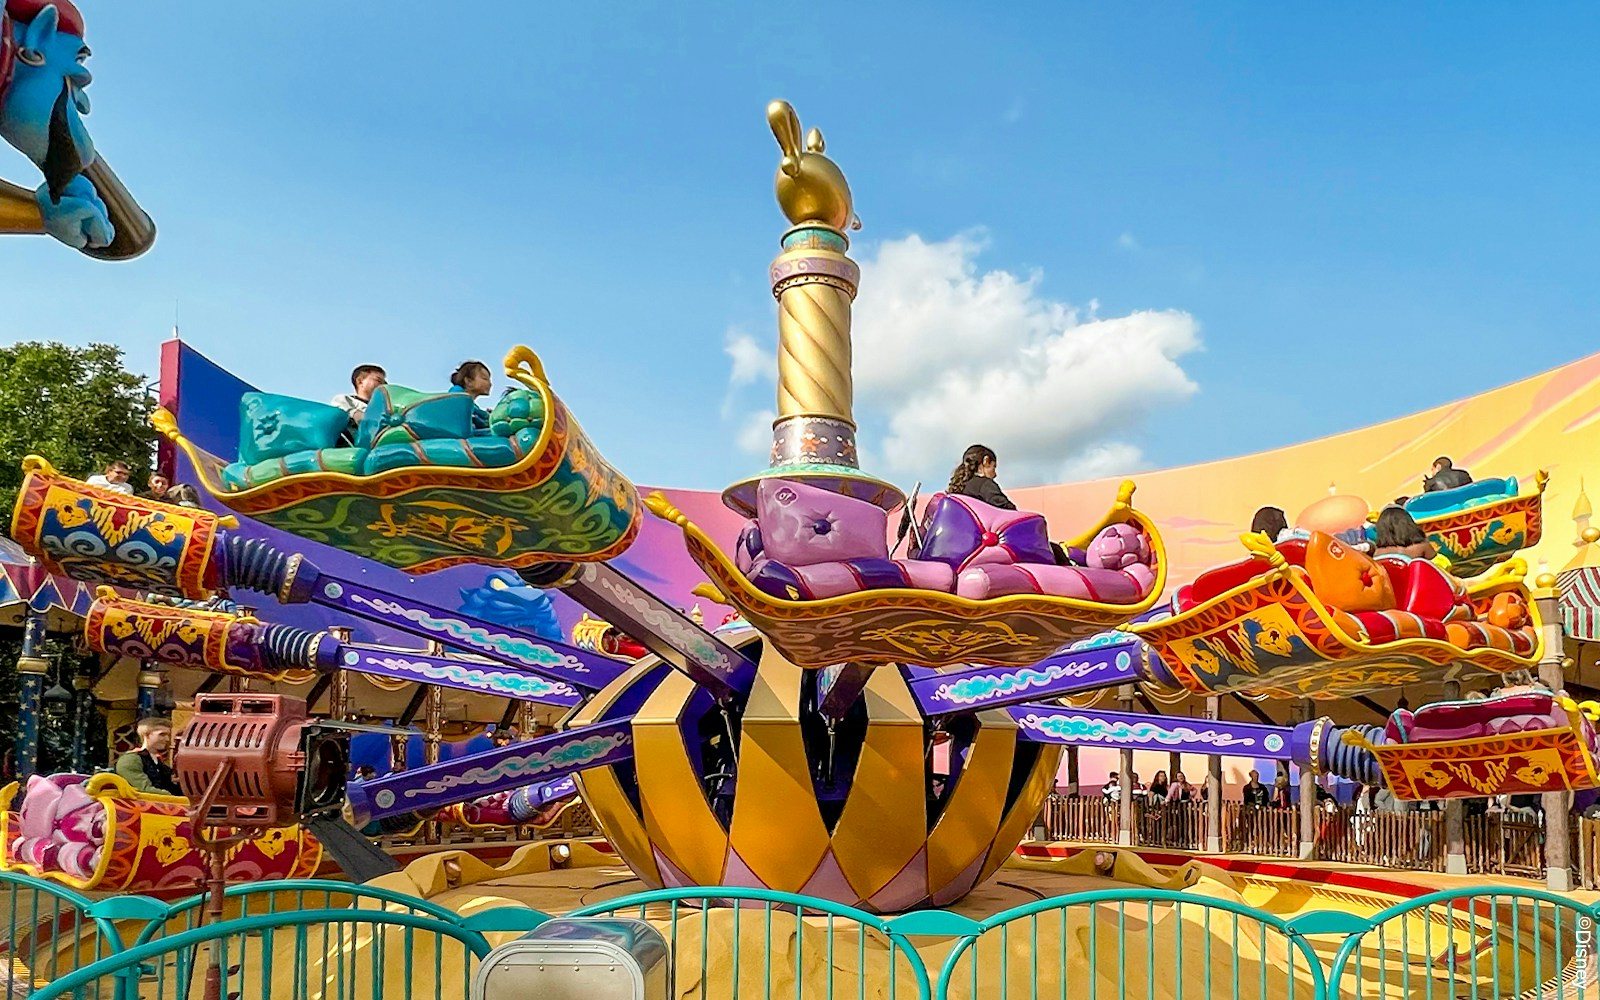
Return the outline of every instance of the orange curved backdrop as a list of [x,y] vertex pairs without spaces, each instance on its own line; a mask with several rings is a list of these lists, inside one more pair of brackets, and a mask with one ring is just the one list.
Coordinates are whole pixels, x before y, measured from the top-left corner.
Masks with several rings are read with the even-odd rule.
[[[1170,559],[1169,588],[1188,582],[1204,569],[1243,556],[1238,537],[1261,505],[1281,506],[1290,519],[1331,490],[1361,496],[1376,508],[1401,496],[1416,495],[1435,458],[1444,454],[1478,478],[1516,476],[1524,493],[1533,489],[1534,472],[1543,468],[1551,474],[1544,501],[1545,538],[1528,554],[1531,567],[1543,558],[1555,572],[1597,556],[1577,539],[1588,520],[1574,517],[1584,484],[1593,479],[1600,490],[1600,353],[1470,398],[1342,434],[1236,458],[1138,474],[1134,504],[1159,523]],[[1044,513],[1057,536],[1072,535],[1072,525],[1092,522],[1103,511],[1119,479],[1010,490],[1019,506]]]

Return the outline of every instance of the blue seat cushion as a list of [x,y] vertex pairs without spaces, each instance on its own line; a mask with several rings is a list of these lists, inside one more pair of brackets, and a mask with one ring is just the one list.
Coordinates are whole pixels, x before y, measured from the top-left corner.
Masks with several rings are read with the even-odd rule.
[[1501,479],[1488,479],[1480,480],[1449,490],[1425,493],[1408,499],[1404,506],[1413,518],[1431,517],[1466,509],[1517,496],[1518,484],[1514,476]]
[[251,391],[240,398],[240,418],[239,461],[247,466],[301,452],[310,452],[335,446],[348,424],[349,416],[338,407],[287,396]]
[[472,436],[473,399],[463,393],[425,393],[399,386],[385,386],[378,389],[369,403],[357,434],[357,446],[375,449],[383,446],[446,439],[460,439]]

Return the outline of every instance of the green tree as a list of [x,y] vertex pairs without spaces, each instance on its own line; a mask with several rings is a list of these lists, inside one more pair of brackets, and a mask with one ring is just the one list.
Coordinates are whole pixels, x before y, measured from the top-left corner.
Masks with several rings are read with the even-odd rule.
[[63,473],[84,479],[101,471],[106,463],[120,458],[132,467],[135,487],[144,488],[154,455],[155,433],[148,421],[156,403],[143,376],[125,370],[122,349],[106,343],[75,347],[56,342],[21,342],[0,349],[0,513],[7,527],[22,477],[20,463],[28,453],[43,456]]

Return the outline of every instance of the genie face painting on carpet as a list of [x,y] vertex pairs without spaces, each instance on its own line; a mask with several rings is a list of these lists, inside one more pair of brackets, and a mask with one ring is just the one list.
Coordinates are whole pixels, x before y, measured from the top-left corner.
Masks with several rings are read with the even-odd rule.
[[489,572],[483,584],[477,588],[460,590],[461,601],[459,611],[490,622],[529,630],[546,639],[562,639],[562,632],[551,597],[542,590],[527,585],[513,571],[498,569]]

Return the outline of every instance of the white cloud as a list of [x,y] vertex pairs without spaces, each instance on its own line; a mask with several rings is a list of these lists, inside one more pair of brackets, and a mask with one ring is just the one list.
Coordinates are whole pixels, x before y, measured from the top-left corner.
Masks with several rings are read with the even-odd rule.
[[879,447],[888,473],[934,480],[952,465],[965,445],[980,440],[1001,452],[1003,482],[1015,485],[1115,474],[1137,469],[1143,456],[1122,435],[1155,409],[1190,397],[1197,389],[1178,360],[1200,346],[1198,323],[1179,311],[1145,311],[1102,319],[1039,293],[1040,275],[1020,276],[1004,270],[980,270],[976,262],[985,247],[981,235],[970,233],[934,243],[915,236],[886,242],[862,260],[863,272],[853,327],[858,421],[869,438],[874,427],[888,427]]
[[774,377],[776,368],[776,355],[764,347],[753,337],[737,327],[730,327],[725,336],[724,350],[732,362],[729,378],[730,386],[741,386],[762,378],[770,379]]
[[1136,251],[1140,249],[1140,245],[1135,236],[1130,232],[1125,231],[1119,237],[1117,241],[1117,246],[1121,249],[1127,251]]
[[741,423],[735,437],[735,442],[740,451],[765,459],[770,455],[773,441],[772,428],[776,415],[771,409],[750,414]]
[[[981,233],[971,232],[932,242],[915,235],[861,249],[862,279],[853,319],[855,405],[864,469],[909,484],[914,478],[939,487],[966,445],[980,440],[1000,452],[1002,483],[1017,486],[1126,474],[1141,468],[1143,453],[1127,436],[1155,410],[1188,399],[1198,389],[1180,365],[1180,359],[1201,346],[1198,322],[1182,311],[1140,311],[1119,317],[1101,318],[1095,299],[1083,310],[1040,293],[1041,276],[978,267],[986,243]],[[725,348],[732,362],[730,390],[776,372],[772,355],[746,334],[731,330]],[[736,440],[745,452],[764,455],[770,447],[770,409],[740,422]]]

